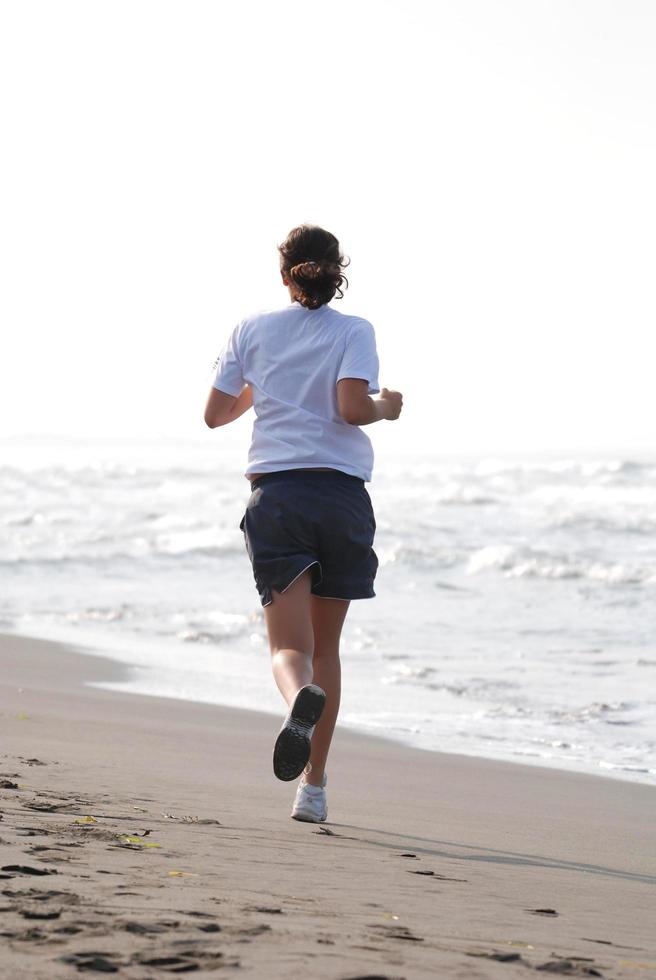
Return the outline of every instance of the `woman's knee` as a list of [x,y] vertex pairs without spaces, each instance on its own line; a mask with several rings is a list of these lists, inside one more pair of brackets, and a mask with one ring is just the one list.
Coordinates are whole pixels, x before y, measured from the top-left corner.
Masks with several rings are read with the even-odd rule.
[[291,650],[296,651],[312,659],[315,652],[315,647],[312,635],[305,632],[292,629],[282,629],[275,631],[269,631],[269,644],[270,652],[272,656],[282,651],[287,651]]

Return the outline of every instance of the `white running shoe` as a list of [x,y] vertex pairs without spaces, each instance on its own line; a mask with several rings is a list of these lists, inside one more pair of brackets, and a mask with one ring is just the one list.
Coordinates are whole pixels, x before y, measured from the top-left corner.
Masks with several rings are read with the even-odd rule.
[[327,776],[325,771],[321,786],[310,785],[305,780],[305,773],[298,786],[295,800],[291,814],[292,818],[302,821],[313,822],[322,822],[327,820],[327,804],[325,787],[327,782]]

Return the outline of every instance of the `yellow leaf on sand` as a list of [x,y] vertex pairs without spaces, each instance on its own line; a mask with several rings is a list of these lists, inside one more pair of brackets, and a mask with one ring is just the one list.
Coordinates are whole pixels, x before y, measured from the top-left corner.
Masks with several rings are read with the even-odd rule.
[[75,819],[73,822],[79,824],[86,824],[97,823],[97,819],[90,815]]
[[127,843],[131,843],[138,844],[144,847],[158,847],[162,846],[158,843],[152,842],[146,842],[141,836],[125,835],[117,835],[119,839]]
[[169,876],[199,876],[195,873],[183,871],[174,870],[172,871],[168,871],[167,874]]
[[15,718],[18,720],[29,720],[30,716],[23,712],[19,712],[15,714]]

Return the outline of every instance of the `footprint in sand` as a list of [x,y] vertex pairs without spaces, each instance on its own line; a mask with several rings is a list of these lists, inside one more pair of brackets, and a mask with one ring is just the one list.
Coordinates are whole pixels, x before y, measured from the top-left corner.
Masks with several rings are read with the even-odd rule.
[[542,971],[566,975],[584,977],[603,977],[602,973],[593,967],[567,959],[560,959],[558,960],[552,960],[535,967],[536,971]]
[[25,802],[21,805],[27,809],[39,812],[74,812],[79,810],[79,806],[75,803],[61,803],[57,804],[44,801],[37,801]]
[[35,888],[27,888],[25,889],[3,889],[2,894],[8,897],[18,898],[33,901],[48,901],[55,898],[61,904],[77,904],[79,901],[79,896],[71,892],[56,890],[43,890]]
[[249,942],[251,938],[253,938],[266,932],[271,931],[271,926],[264,923],[262,923],[251,927],[239,928],[231,930],[231,934],[241,937],[238,941],[241,942]]
[[50,834],[50,831],[44,828],[32,827],[16,827],[15,829],[18,836],[46,836]]
[[217,969],[221,967],[237,967],[241,965],[238,959],[226,960],[223,952],[199,949],[193,948],[182,949],[169,955],[152,956],[144,952],[138,953],[133,956],[131,963],[160,969],[166,972],[179,973],[193,971],[200,969],[209,970]]
[[6,931],[0,932],[0,936],[6,937],[21,942],[26,942],[47,943],[50,939],[49,933],[44,933],[39,929],[34,927],[21,931]]
[[166,932],[176,928],[180,925],[179,920],[162,920],[158,922],[145,923],[134,921],[128,921],[119,927],[131,933],[141,935],[148,935]]
[[344,978],[342,980],[406,980],[406,977],[377,974],[367,974],[365,975],[357,975]]
[[21,909],[20,914],[27,919],[36,919],[43,920],[60,918],[61,914],[61,910],[55,910],[49,911],[37,909],[33,910],[27,909]]
[[259,906],[243,906],[243,911],[260,913],[265,914],[282,914],[283,912],[282,908],[277,907]]
[[465,955],[478,958],[485,958],[506,963],[506,962],[521,963],[530,967],[531,964],[518,953],[504,952],[492,952],[466,951]]
[[461,879],[440,874],[437,873],[431,870],[413,870],[407,872],[412,874],[430,876],[440,880],[446,880],[460,882],[467,882],[467,879]]
[[424,941],[423,937],[415,936],[407,927],[399,925],[395,926],[389,926],[382,924],[375,923],[369,924],[371,928],[381,931],[383,934],[383,938],[420,942]]
[[69,954],[57,958],[59,961],[72,964],[80,971],[118,972],[121,965],[123,965],[122,961],[115,959],[115,954],[108,952],[103,952],[85,951],[85,952]]
[[1,867],[0,871],[4,873],[0,875],[3,878],[10,878],[16,875],[37,875],[58,874],[56,869],[37,868],[26,865],[7,865]]

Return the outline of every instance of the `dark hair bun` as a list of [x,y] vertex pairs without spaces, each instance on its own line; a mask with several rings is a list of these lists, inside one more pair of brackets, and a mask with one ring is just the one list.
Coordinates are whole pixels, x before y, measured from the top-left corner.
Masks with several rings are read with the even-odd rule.
[[304,306],[313,310],[331,301],[336,293],[343,297],[341,286],[348,282],[342,271],[343,267],[349,263],[340,253],[339,244],[335,236],[317,226],[303,225],[292,230],[283,244],[278,247],[281,258],[281,269],[293,283],[295,298]]

